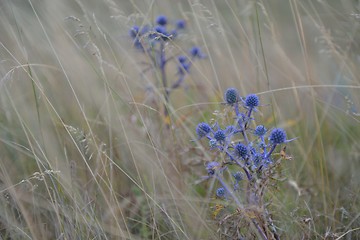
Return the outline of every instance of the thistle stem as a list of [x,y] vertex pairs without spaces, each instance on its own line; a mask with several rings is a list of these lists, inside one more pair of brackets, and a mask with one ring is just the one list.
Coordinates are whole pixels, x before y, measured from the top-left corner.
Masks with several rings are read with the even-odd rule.
[[160,68],[161,79],[164,90],[164,100],[165,98],[164,107],[164,114],[166,122],[167,128],[169,128],[169,122],[167,122],[167,120],[169,116],[168,108],[169,98],[169,93],[170,93],[167,88],[167,80],[165,68],[166,63],[165,48],[165,43],[166,42],[162,41],[160,43],[160,53],[159,51],[160,57],[159,55],[160,64],[159,68]]
[[278,144],[274,144],[271,148],[269,152],[267,153],[266,153],[264,158],[267,159],[272,153],[275,149],[277,145]]
[[[224,188],[229,195],[230,193],[230,195],[233,199],[237,205],[238,207],[243,208],[243,206],[240,202],[239,200],[235,195],[231,189],[229,189],[227,185],[223,180],[221,177],[217,176],[216,177],[221,184]],[[268,240],[264,232],[260,227],[256,220],[253,219],[251,222],[252,222],[260,235],[264,240]]]
[[237,103],[234,104],[234,109],[237,117],[241,116],[240,115],[240,113],[239,108]]

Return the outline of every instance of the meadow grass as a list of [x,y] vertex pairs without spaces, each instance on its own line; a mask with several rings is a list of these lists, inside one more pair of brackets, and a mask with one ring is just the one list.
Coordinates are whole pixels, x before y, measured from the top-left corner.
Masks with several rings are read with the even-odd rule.
[[[359,79],[360,49],[360,2],[353,0],[334,1],[260,0],[217,1],[213,0],[158,1],[87,1],[77,0],[51,1],[31,0],[19,1],[3,0],[0,6],[0,239],[229,239],[226,235],[226,224],[220,224],[222,219],[214,218],[215,181],[199,181],[206,173],[204,165],[213,158],[202,142],[196,141],[196,125],[203,121],[224,123],[225,115],[223,93],[228,87],[236,87],[242,96],[255,92],[265,106],[259,108],[256,117],[264,125],[284,128],[289,138],[298,138],[287,145],[287,154],[292,157],[282,163],[281,180],[267,192],[274,223],[281,239],[360,239],[360,83]],[[134,24],[142,26],[152,23],[159,14],[167,15],[171,19],[186,19],[187,28],[179,40],[170,41],[166,47],[168,52],[174,54],[188,54],[188,47],[195,45],[200,46],[207,58],[194,63],[182,86],[171,94],[169,102],[165,101],[161,85],[157,84],[158,72],[144,72],[146,57],[135,49],[128,32]],[[171,78],[176,75],[176,65],[170,64],[166,74]],[[168,129],[164,116],[164,106],[168,108],[171,123]]]

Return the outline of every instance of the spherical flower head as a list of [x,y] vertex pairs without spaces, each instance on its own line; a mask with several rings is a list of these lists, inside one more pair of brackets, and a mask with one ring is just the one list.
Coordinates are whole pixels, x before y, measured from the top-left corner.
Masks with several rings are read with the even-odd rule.
[[250,108],[254,108],[258,106],[259,106],[259,99],[257,95],[255,94],[250,94],[246,97],[245,102],[245,106],[249,107]]
[[218,162],[212,161],[213,162],[209,162],[206,167],[206,169],[209,175],[214,175],[215,173],[216,168],[220,165]]
[[190,49],[190,54],[194,57],[198,56],[200,53],[200,48],[195,46]]
[[157,34],[157,35],[155,34],[157,38],[161,37],[162,40],[166,41],[170,39],[172,37],[171,34],[169,34],[164,26],[158,25],[154,27],[154,29]]
[[186,56],[180,55],[179,57],[178,55],[178,60],[179,64],[178,69],[179,74],[184,74],[188,72],[189,72],[191,64],[188,62],[188,58]]
[[214,138],[218,141],[224,141],[226,137],[225,131],[221,130],[219,130],[214,133]]
[[218,142],[214,139],[210,139],[212,140],[209,140],[209,147],[211,148],[215,148],[217,143]]
[[210,133],[211,129],[211,128],[207,123],[203,122],[201,123],[199,123],[196,128],[196,132],[199,138],[201,138],[205,136],[209,133]]
[[166,36],[167,35],[166,28],[165,27],[161,25],[157,25],[156,27],[155,25],[154,31],[158,33]]
[[187,57],[183,55],[179,55],[181,56],[178,56],[178,59],[179,63],[185,63],[187,61]]
[[230,126],[226,127],[225,131],[230,134],[234,134],[236,131],[236,127],[232,125],[228,125]]
[[162,26],[165,26],[167,23],[167,17],[163,15],[159,15],[156,19],[156,24],[158,24]]
[[225,100],[226,103],[231,105],[237,102],[238,100],[238,92],[236,88],[228,88],[225,92],[224,96]]
[[140,28],[138,27],[140,26],[136,26],[136,25],[132,27],[129,31],[129,33],[130,37],[135,38],[138,36]]
[[242,172],[237,171],[239,172],[234,173],[233,176],[234,177],[236,181],[240,181],[244,178],[243,177],[241,173]]
[[217,189],[216,192],[217,197],[221,197],[219,198],[224,197],[225,193],[225,189],[222,187],[221,187]]
[[176,28],[179,29],[184,29],[186,26],[186,21],[182,19],[180,19],[176,21]]
[[201,51],[199,47],[195,46],[190,49],[190,54],[193,58],[197,58],[200,59],[205,57]]
[[248,154],[248,149],[244,144],[240,143],[238,143],[235,147],[236,154],[241,157],[244,158],[246,158]]
[[283,129],[279,128],[276,128],[272,130],[269,137],[269,141],[273,144],[280,144],[285,142],[286,140],[286,133]]
[[263,125],[259,125],[255,128],[254,133],[254,134],[260,137],[264,136],[266,134],[267,130]]

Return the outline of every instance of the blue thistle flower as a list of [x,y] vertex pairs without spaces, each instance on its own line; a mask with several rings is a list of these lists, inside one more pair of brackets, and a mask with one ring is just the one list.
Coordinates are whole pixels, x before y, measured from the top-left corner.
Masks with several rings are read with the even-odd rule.
[[183,55],[179,55],[181,56],[178,56],[178,59],[179,63],[183,63],[187,62],[187,57]]
[[234,173],[233,175],[234,179],[238,182],[242,180],[243,178],[242,174],[240,173],[242,172],[237,171],[239,172]]
[[224,131],[220,129],[221,130],[216,131],[214,134],[214,138],[218,141],[223,141],[227,138],[226,137],[225,131]]
[[209,175],[214,175],[217,167],[221,166],[220,165],[218,162],[212,161],[213,162],[209,162],[206,167],[206,169]]
[[199,123],[196,128],[196,132],[199,138],[201,138],[205,136],[209,133],[210,133],[211,129],[211,128],[207,123],[203,122],[201,123]]
[[222,187],[221,187],[217,189],[216,192],[217,197],[221,197],[219,198],[224,197],[225,193],[225,189]]
[[190,54],[194,57],[198,56],[200,53],[200,48],[195,46],[190,49]]
[[[160,25],[156,25],[154,29],[155,33],[155,38],[159,38],[159,36],[162,40],[166,41],[173,37],[172,36],[170,33],[168,33],[165,27]],[[157,36],[156,34],[157,33]]]
[[259,106],[259,99],[257,95],[255,94],[250,94],[246,97],[245,102],[245,106],[250,108],[251,109],[256,107]]
[[179,64],[178,71],[180,74],[186,74],[184,73],[189,72],[191,64],[189,62],[187,57],[182,55],[180,55],[179,57],[178,55],[178,60]]
[[246,146],[244,144],[240,143],[238,143],[235,147],[236,154],[241,157],[245,159],[246,158],[248,154],[248,150]]
[[186,21],[182,19],[180,19],[176,21],[176,28],[179,29],[185,29],[186,25]]
[[263,125],[259,125],[255,128],[254,133],[254,134],[260,137],[264,136],[266,134],[267,130]]
[[212,140],[209,140],[209,145],[211,149],[215,148],[217,143],[218,142],[214,139],[210,139]]
[[226,103],[231,105],[237,102],[238,100],[238,92],[236,88],[228,88],[225,92],[224,96],[225,100]]
[[204,56],[199,47],[195,46],[191,48],[190,51],[190,55],[194,58],[200,58],[198,59],[204,58]]
[[226,127],[225,131],[231,135],[235,133],[236,133],[236,127],[232,126],[234,125],[230,125]]
[[129,33],[130,37],[135,38],[138,36],[140,30],[139,26],[136,26],[136,25],[132,27],[129,31]]
[[159,33],[159,34],[167,36],[167,32],[165,27],[160,25],[156,25],[158,26],[155,26],[154,31],[155,29],[155,32]]
[[156,19],[156,24],[158,24],[162,26],[165,26],[166,25],[168,21],[167,22],[167,17],[163,15],[159,15]]
[[269,141],[273,144],[280,144],[286,142],[286,133],[283,129],[279,128],[275,128],[275,130],[274,128],[270,134],[269,139]]

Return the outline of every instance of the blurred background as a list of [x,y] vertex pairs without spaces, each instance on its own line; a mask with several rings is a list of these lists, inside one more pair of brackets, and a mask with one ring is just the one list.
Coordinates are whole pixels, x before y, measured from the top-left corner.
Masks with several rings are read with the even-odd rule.
[[[275,222],[281,237],[287,239],[360,239],[360,83],[359,79],[360,49],[360,2],[355,0],[311,1],[287,0],[223,0],[145,1],[85,0],[2,0],[0,5],[0,234],[3,239],[219,239],[216,222],[211,216],[210,200],[214,193],[211,184],[196,182],[205,174],[204,163],[211,158],[201,143],[194,143],[196,123],[219,120],[223,110],[223,92],[230,87],[237,87],[242,95],[257,93],[263,106],[257,114],[257,120],[267,126],[284,128],[289,138],[298,138],[287,145],[287,154],[293,158],[283,163],[283,179],[270,193]],[[172,21],[185,18],[186,30],[177,39],[168,43],[166,49],[169,54],[187,54],[190,47],[199,46],[207,57],[194,63],[181,88],[172,93],[170,100],[171,129],[167,129],[163,114],[162,89],[158,86],[156,74],[146,72],[147,56],[135,48],[128,32],[133,25],[143,26],[152,24],[159,14],[164,14]],[[176,77],[176,65],[170,65],[166,72],[170,79]]]

